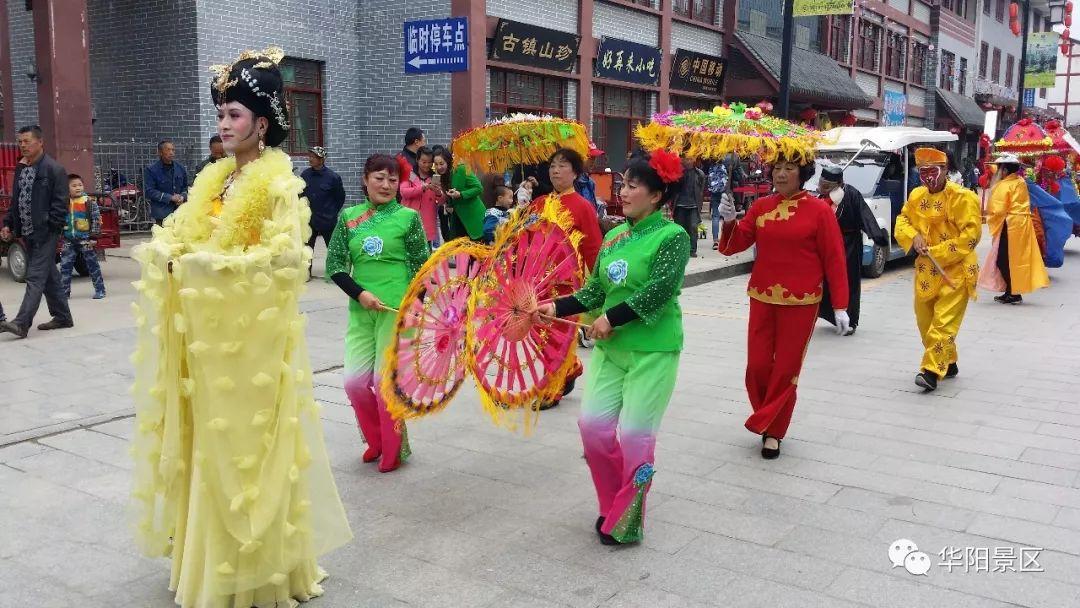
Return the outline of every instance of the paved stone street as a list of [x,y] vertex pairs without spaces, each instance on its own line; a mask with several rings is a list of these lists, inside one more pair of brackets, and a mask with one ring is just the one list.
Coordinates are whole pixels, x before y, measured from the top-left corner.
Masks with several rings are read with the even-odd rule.
[[[687,339],[677,391],[661,429],[645,541],[639,546],[611,548],[599,545],[594,534],[595,502],[575,423],[582,390],[548,413],[530,437],[515,436],[490,425],[469,385],[445,414],[409,426],[414,456],[400,471],[385,476],[360,461],[361,446],[339,372],[345,316],[342,296],[329,286],[314,281],[303,305],[310,315],[309,337],[331,458],[356,539],[321,562],[331,575],[314,607],[548,607],[853,606],[1059,607],[1080,605],[1080,349],[1080,240],[1071,240],[1064,269],[1051,270],[1052,288],[1026,298],[1023,307],[1002,307],[985,294],[971,305],[959,339],[961,375],[925,396],[912,383],[921,354],[911,309],[911,269],[903,265],[864,285],[863,320],[855,337],[839,338],[820,323],[800,378],[799,405],[780,460],[761,460],[759,439],[741,427],[749,408],[743,387],[747,306],[742,275],[687,288],[683,296]],[[0,336],[0,489],[0,607],[167,607],[168,562],[139,557],[124,516],[131,468],[126,441],[132,430],[129,362],[133,334],[127,309],[134,264],[116,257],[105,268],[111,296],[91,303],[85,279],[75,285],[77,330],[16,341]],[[933,562],[924,577],[890,563],[889,545],[899,538],[912,540]],[[17,307],[19,290],[4,274],[0,294],[10,316]],[[959,554],[950,573],[940,554],[949,547]]]

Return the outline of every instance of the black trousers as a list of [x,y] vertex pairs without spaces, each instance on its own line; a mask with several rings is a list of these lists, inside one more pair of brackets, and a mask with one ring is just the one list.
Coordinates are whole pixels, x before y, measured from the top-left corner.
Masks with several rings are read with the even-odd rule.
[[691,245],[691,254],[696,256],[698,244],[698,227],[700,223],[700,209],[685,207],[675,207],[673,211],[673,218],[676,223],[685,229],[689,237]]
[[318,238],[322,236],[324,244],[328,249],[333,230],[333,228],[327,229],[321,229],[312,227],[311,235],[306,244],[309,247],[314,248]]
[[[849,304],[847,310],[852,328],[859,325],[861,297],[862,232],[845,232],[843,236],[846,258]],[[823,295],[819,310],[819,317],[835,325],[835,317],[827,281],[823,281]]]
[[43,295],[52,318],[69,325],[73,320],[62,286],[61,276],[56,261],[57,246],[61,235],[57,233],[46,233],[41,235],[35,234],[26,239],[28,265],[27,269],[25,294],[19,311],[12,323],[26,330],[32,325]]
[[1009,262],[1008,224],[1006,220],[1002,227],[999,242],[999,247],[996,262],[996,266],[1000,272],[1005,282],[1007,294],[1012,294],[1011,283],[1011,276]]

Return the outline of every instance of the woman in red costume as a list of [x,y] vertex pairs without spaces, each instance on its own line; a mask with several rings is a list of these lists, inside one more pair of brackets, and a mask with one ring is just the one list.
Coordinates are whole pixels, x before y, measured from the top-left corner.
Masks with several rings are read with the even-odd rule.
[[[582,261],[582,277],[589,277],[595,262],[603,239],[595,206],[575,191],[574,182],[585,171],[583,158],[577,151],[567,148],[562,148],[553,153],[548,162],[549,178],[554,190],[551,194],[538,197],[532,202],[532,209],[537,213],[542,212],[549,199],[554,198],[573,218],[572,229],[580,232],[583,236],[577,249]],[[573,390],[576,379],[584,372],[579,359],[568,377],[563,395],[569,394]],[[559,401],[543,404],[540,409],[549,409],[558,405]],[[573,289],[559,295],[571,295]]]
[[748,338],[748,357],[745,382],[753,412],[745,423],[747,429],[763,437],[762,458],[777,458],[794,410],[799,373],[815,325],[824,280],[828,281],[833,298],[837,332],[842,335],[851,325],[847,314],[848,295],[844,244],[835,215],[827,201],[809,196],[801,185],[814,174],[813,162],[797,162],[781,158],[772,167],[772,181],[775,194],[756,200],[741,221],[735,222],[735,208],[729,201],[722,204],[719,211],[724,221],[719,248],[724,255],[734,255],[756,244],[756,256],[748,288],[750,303]]

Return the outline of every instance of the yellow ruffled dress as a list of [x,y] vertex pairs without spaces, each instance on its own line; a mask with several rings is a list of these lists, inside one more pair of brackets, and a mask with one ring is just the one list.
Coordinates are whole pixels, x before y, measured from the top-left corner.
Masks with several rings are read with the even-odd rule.
[[329,467],[311,376],[304,331],[305,319],[297,309],[311,254],[304,245],[310,211],[299,197],[304,182],[294,176],[288,155],[270,147],[241,170],[221,200],[226,181],[235,168],[235,159],[226,158],[203,169],[191,189],[189,199],[133,255],[141,266],[138,303],[133,306],[138,335],[135,366],[136,431],[133,442],[138,543],[147,555],[172,557],[171,588],[178,604],[187,608],[286,607],[322,594],[319,583],[327,574],[316,565],[316,558],[353,538]]

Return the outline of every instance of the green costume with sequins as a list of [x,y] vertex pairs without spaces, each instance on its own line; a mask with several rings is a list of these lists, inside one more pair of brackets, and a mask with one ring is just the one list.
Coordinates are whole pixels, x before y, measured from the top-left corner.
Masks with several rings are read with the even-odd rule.
[[[603,532],[621,543],[636,542],[642,538],[646,494],[651,484],[656,436],[660,421],[673,393],[683,341],[682,318],[678,300],[690,251],[689,237],[683,229],[656,212],[642,220],[625,224],[609,233],[600,250],[592,278],[571,298],[578,302],[570,308],[603,309],[615,328],[608,339],[598,341],[587,374],[587,384],[579,423],[585,454],[597,492]],[[570,312],[560,301],[559,315]]]
[[[377,297],[385,306],[399,308],[409,283],[429,256],[427,238],[419,214],[393,201],[378,206],[366,201],[342,211],[330,242],[327,260],[327,277],[347,272],[359,287]],[[345,339],[345,389],[356,414],[358,424],[369,446],[370,456],[381,455],[380,469],[391,470],[410,453],[404,425],[397,426],[387,412],[378,390],[385,352],[394,336],[395,313],[384,310],[368,310],[354,298],[349,302],[349,321]]]

